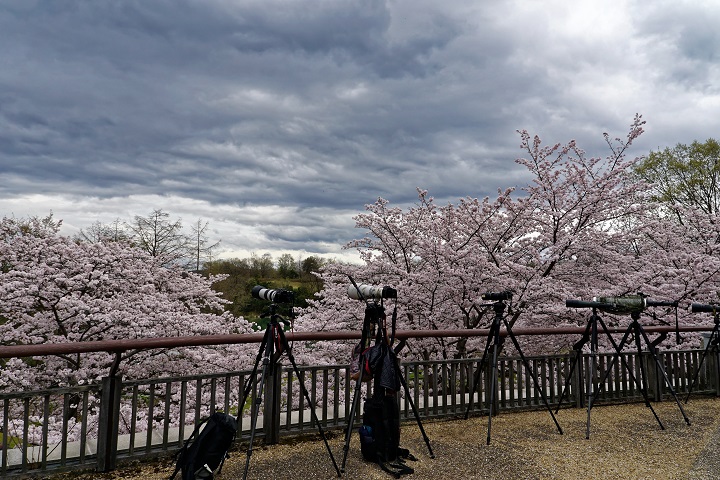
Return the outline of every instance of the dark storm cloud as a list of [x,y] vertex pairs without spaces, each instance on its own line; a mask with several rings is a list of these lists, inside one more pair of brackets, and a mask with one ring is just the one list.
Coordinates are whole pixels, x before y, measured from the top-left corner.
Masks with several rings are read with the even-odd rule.
[[50,205],[72,225],[88,224],[88,208],[96,208],[91,219],[109,222],[120,216],[144,215],[157,207],[188,219],[199,215],[217,224],[224,244],[300,250],[303,245],[326,252],[356,236],[351,217],[381,196],[403,206],[416,201],[416,187],[426,188],[441,203],[466,196],[493,196],[497,189],[526,183],[526,173],[512,161],[522,154],[516,129],[527,129],[552,143],[574,138],[593,154],[603,154],[602,131],[623,137],[636,111],[644,114],[649,126],[639,151],[705,138],[717,121],[701,121],[717,101],[718,9],[704,4],[693,6],[622,4],[622,10],[610,12],[602,2],[581,1],[568,11],[561,1],[522,6],[511,2],[359,1],[128,1],[92,2],[71,0],[47,2],[17,1],[0,3],[0,163],[3,178],[0,193],[14,213],[46,214],[41,207]]

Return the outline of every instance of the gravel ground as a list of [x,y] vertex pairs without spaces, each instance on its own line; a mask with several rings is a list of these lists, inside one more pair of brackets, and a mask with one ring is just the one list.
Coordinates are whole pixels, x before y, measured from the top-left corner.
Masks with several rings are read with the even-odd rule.
[[[720,479],[720,398],[695,397],[683,407],[691,422],[687,426],[676,402],[652,403],[665,428],[661,429],[651,411],[644,404],[595,406],[592,410],[590,439],[585,439],[587,411],[583,409],[562,409],[556,417],[565,434],[560,435],[547,410],[517,413],[503,413],[492,420],[491,443],[487,446],[488,418],[484,416],[462,420],[422,423],[436,458],[430,458],[427,447],[416,422],[404,424],[401,435],[401,446],[409,449],[419,460],[407,462],[416,472],[403,478],[411,480],[446,478],[459,479],[529,480],[606,479],[704,479]],[[332,479],[337,477],[330,455],[318,434],[310,438],[284,439],[282,444],[265,447],[257,444],[250,458],[249,479]],[[129,479],[157,480],[167,479],[174,469],[170,460],[161,460],[150,464],[129,465],[111,473],[66,474],[57,476],[52,480]],[[393,478],[373,463],[364,462],[360,454],[358,436],[353,433],[343,478],[383,479]],[[247,457],[247,443],[232,453],[218,479],[242,479]],[[342,463],[344,436],[340,431],[328,432],[330,447],[338,466]]]

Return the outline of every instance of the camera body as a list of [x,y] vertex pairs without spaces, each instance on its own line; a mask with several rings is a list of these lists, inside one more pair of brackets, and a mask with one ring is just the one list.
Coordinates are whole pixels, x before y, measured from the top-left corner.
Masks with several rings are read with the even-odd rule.
[[511,300],[513,295],[511,291],[503,291],[501,292],[486,292],[481,295],[482,300],[491,301],[500,301]]
[[259,285],[257,285],[252,289],[251,293],[254,298],[270,301],[274,303],[292,303],[294,300],[294,292],[288,290],[278,289],[269,289]]

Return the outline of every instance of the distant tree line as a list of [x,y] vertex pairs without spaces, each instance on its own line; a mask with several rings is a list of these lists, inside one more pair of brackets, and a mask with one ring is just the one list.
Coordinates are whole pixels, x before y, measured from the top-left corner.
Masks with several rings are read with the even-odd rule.
[[267,302],[252,298],[251,291],[255,285],[294,291],[295,307],[306,307],[308,300],[323,288],[322,280],[316,274],[330,261],[314,255],[304,258],[296,258],[286,252],[276,260],[268,253],[261,255],[253,254],[248,258],[214,259],[214,252],[221,242],[211,241],[207,233],[209,222],[199,219],[192,225],[189,233],[185,231],[181,219],[171,219],[170,214],[160,209],[155,209],[147,216],[136,216],[128,222],[117,219],[111,223],[105,224],[97,222],[76,236],[76,240],[91,243],[122,242],[140,249],[154,258],[162,258],[167,265],[173,265],[207,276],[220,276],[225,279],[214,282],[212,288],[231,302],[225,307],[228,312],[257,321],[259,316],[267,309]]
[[200,273],[207,275],[222,275],[227,277],[213,284],[213,289],[221,293],[223,297],[231,302],[226,309],[237,316],[242,316],[254,321],[268,308],[268,301],[253,298],[251,294],[253,286],[260,285],[266,288],[290,290],[294,293],[295,307],[305,308],[308,304],[307,300],[313,298],[323,287],[323,283],[317,273],[331,261],[313,255],[305,258],[295,258],[289,254],[283,254],[275,262],[271,255],[266,253],[260,256],[254,254],[249,258],[241,258],[223,259],[206,262]]

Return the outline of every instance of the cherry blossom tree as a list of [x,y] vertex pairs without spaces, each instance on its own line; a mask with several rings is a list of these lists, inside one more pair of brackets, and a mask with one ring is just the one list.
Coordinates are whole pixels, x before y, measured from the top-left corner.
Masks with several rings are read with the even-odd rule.
[[[154,256],[121,242],[78,242],[58,234],[59,223],[48,219],[20,220],[5,218],[0,223],[0,319],[0,334],[4,345],[15,345],[170,336],[251,332],[249,323],[222,311],[225,302],[210,286],[217,278],[207,278],[172,267],[167,267],[162,256]],[[108,374],[113,358],[104,352],[47,357],[33,361],[12,358],[0,370],[0,388],[14,390],[44,387],[75,385],[96,380]],[[176,349],[161,351],[128,351],[121,356],[120,372],[128,378],[218,370],[236,369],[251,362],[251,354],[246,347]]]
[[[361,267],[336,264],[323,271],[326,288],[299,320],[300,328],[312,330],[361,328],[363,304],[347,298],[348,274],[360,282],[392,285],[398,289],[399,328],[461,329],[487,327],[494,313],[482,298],[482,292],[510,290],[514,294],[509,312],[511,325],[546,326],[584,324],[587,313],[565,308],[565,299],[627,295],[641,291],[666,298],[677,299],[677,282],[687,282],[686,297],[702,282],[690,263],[701,258],[708,266],[711,249],[701,253],[697,248],[708,240],[687,241],[681,225],[665,225],[668,219],[657,215],[658,208],[650,200],[650,185],[639,181],[631,174],[640,159],[627,157],[628,150],[643,131],[644,120],[636,115],[625,138],[613,138],[604,133],[609,152],[605,157],[590,157],[574,142],[544,146],[539,137],[520,131],[521,147],[527,156],[516,161],[530,171],[533,182],[521,189],[499,191],[496,200],[465,198],[454,204],[438,206],[426,190],[418,190],[418,204],[404,210],[382,199],[366,207],[367,212],[356,217],[356,226],[368,234],[346,246],[359,249],[364,263]],[[411,355],[422,358],[475,355],[482,346],[481,340],[436,339],[412,341]],[[547,336],[544,342],[534,342],[532,348],[547,351],[566,351],[576,339]],[[312,351],[330,361],[348,361],[348,347],[322,345]],[[706,274],[703,288],[713,290]]]

